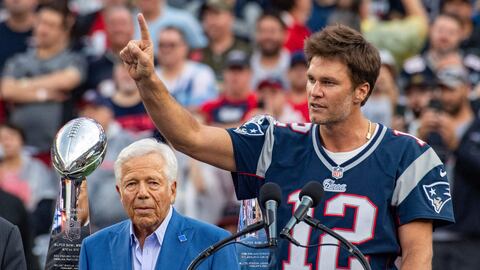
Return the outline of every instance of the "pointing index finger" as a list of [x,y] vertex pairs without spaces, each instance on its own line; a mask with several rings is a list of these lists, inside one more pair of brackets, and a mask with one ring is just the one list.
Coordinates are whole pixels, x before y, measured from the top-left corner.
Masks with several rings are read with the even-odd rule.
[[138,21],[139,23],[141,34],[141,39],[144,41],[148,41],[150,42],[151,40],[147,24],[144,17],[142,13],[139,13],[137,16]]

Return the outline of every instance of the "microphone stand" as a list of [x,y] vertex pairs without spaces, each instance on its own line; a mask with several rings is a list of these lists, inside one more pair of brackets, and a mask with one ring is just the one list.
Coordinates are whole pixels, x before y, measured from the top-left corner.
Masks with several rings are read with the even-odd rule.
[[[343,237],[331,229],[324,225],[318,220],[307,215],[303,220],[306,224],[312,227],[320,230],[324,232],[338,240],[345,246],[348,248],[348,252],[356,257],[360,262],[365,270],[371,270],[370,264],[368,262],[365,257],[362,253],[358,248]],[[290,240],[294,238],[290,237],[286,238]]]
[[[192,261],[187,269],[192,270],[196,269],[200,263],[213,254],[225,246],[229,244],[234,240],[239,237],[255,231],[258,231],[266,226],[265,222],[262,220],[248,226],[244,229],[210,246],[203,251]],[[271,245],[267,244],[265,245],[260,245],[255,248],[266,248]]]

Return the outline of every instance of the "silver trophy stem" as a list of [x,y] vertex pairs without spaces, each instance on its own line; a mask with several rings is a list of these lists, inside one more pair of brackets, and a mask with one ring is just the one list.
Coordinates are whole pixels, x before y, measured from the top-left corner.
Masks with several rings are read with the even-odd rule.
[[55,211],[46,265],[45,269],[59,270],[74,269],[78,269],[78,258],[82,240],[90,234],[88,197],[87,190],[87,180],[73,180],[66,178],[61,178],[61,188]]
[[61,187],[57,201],[53,221],[49,247],[45,269],[50,270],[69,270],[78,269],[78,264],[81,245],[82,240],[90,234],[89,217],[89,208],[86,176],[95,170],[103,160],[106,148],[106,136],[101,126],[92,119],[84,118],[79,118],[71,121],[61,128],[57,134],[52,149],[52,162],[54,167],[61,176]]

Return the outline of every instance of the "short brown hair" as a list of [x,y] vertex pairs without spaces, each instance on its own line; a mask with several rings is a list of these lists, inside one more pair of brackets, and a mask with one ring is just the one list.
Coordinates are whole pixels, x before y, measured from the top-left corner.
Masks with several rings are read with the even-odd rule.
[[69,10],[68,1],[62,0],[53,0],[49,1],[46,1],[45,3],[38,5],[37,10],[38,13],[42,10],[46,9],[51,10],[59,14],[62,18],[62,23],[65,30],[70,31],[73,26],[75,21],[74,16],[70,9]]
[[304,49],[309,65],[313,57],[318,56],[332,59],[337,59],[346,64],[349,71],[349,76],[354,87],[366,82],[370,85],[370,89],[365,100],[362,101],[361,105],[365,104],[374,88],[379,72],[381,64],[379,53],[377,49],[370,43],[366,41],[360,33],[344,25],[337,25],[335,26],[328,26],[321,31],[314,34],[306,40]]

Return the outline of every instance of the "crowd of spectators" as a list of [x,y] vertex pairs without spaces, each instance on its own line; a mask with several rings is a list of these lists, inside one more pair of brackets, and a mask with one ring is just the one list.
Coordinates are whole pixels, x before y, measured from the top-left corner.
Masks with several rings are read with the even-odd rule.
[[[146,112],[135,84],[119,60],[119,51],[132,39],[140,36],[135,14],[142,12],[147,20],[155,51],[156,71],[175,99],[203,122],[227,128],[233,127],[257,114],[270,114],[283,123],[309,122],[306,90],[307,63],[303,53],[303,40],[328,24],[345,24],[359,31],[380,50],[382,66],[375,90],[363,109],[368,118],[400,131],[409,133],[429,143],[447,165],[457,224],[434,233],[434,269],[455,269],[459,265],[465,265],[464,269],[477,269],[480,259],[475,254],[480,246],[480,212],[476,208],[480,203],[480,125],[478,100],[480,93],[480,0],[223,0],[0,0],[0,215],[20,227],[29,269],[36,269],[43,265],[60,177],[51,169],[50,150],[55,134],[63,124],[74,117],[85,116],[97,120],[106,131],[108,142],[107,155],[103,163],[87,180],[90,200],[91,229],[96,231],[125,218],[115,187],[113,163],[121,149],[135,140],[147,137],[161,137]],[[179,161],[178,194],[175,206],[180,213],[228,228],[236,228],[238,207],[229,173],[177,153]]]

